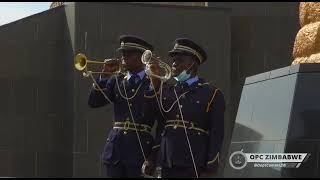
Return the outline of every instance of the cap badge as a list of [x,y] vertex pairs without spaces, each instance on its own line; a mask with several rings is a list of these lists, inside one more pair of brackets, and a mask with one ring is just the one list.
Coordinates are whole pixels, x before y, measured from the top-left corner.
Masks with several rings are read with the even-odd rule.
[[176,50],[179,45],[177,42],[174,46],[174,50],[175,48]]

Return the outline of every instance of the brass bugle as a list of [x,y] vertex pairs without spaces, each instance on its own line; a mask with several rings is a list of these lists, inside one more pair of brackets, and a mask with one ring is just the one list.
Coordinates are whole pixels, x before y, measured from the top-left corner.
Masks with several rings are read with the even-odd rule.
[[84,54],[80,53],[76,55],[74,59],[74,65],[77,70],[82,71],[83,71],[83,76],[88,77],[90,72],[90,74],[105,74],[110,75],[117,74],[121,73],[122,69],[122,66],[120,60],[117,65],[118,65],[118,69],[116,71],[112,72],[100,72],[88,71],[88,69],[87,67],[89,63],[96,64],[101,64],[103,65],[108,63],[106,62],[98,61],[88,60],[86,56]]
[[[146,65],[145,72],[147,75],[155,77],[161,79],[162,81],[166,81],[170,79],[171,78],[172,70],[170,66],[163,61],[158,57],[155,56],[150,50],[146,50],[143,54],[141,58],[142,63]],[[161,69],[162,68],[165,72],[165,75],[162,76],[154,74],[151,70],[150,67],[151,63],[152,65],[153,63],[157,63]]]

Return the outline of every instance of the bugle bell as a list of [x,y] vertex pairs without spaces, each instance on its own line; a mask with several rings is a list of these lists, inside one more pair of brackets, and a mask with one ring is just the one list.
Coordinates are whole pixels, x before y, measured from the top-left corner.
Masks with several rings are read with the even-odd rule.
[[[142,55],[141,59],[142,63],[146,65],[145,69],[145,73],[150,76],[152,76],[161,79],[162,81],[166,81],[170,79],[171,77],[172,71],[170,66],[164,62],[158,57],[154,57],[156,56],[149,50],[146,50]],[[150,68],[153,63],[157,63],[161,69],[162,68],[165,72],[165,74],[161,76],[153,73]]]
[[98,61],[88,60],[86,56],[84,54],[80,53],[76,55],[74,59],[74,65],[77,70],[82,71],[83,71],[83,76],[88,77],[90,73],[91,74],[105,74],[110,75],[117,74],[121,73],[122,69],[122,65],[120,60],[112,59],[112,64],[114,64],[117,66],[115,71],[111,72],[101,72],[103,71],[97,72],[89,71],[87,67],[89,63],[95,64],[99,64],[106,65],[111,64],[110,61]]

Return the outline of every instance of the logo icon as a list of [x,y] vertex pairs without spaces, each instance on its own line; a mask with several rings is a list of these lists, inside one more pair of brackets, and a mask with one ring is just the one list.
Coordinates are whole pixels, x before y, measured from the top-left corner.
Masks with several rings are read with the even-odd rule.
[[246,156],[243,152],[243,148],[241,151],[236,151],[231,154],[229,160],[230,166],[235,169],[240,170],[238,169],[243,169],[247,164],[247,160]]

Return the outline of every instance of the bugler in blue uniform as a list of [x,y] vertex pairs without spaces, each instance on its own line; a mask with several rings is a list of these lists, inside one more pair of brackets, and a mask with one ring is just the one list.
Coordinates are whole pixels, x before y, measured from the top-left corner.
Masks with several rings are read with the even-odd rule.
[[[97,82],[105,94],[111,101],[113,103],[114,109],[113,128],[109,134],[104,147],[103,156],[103,160],[106,167],[108,177],[141,177],[141,168],[145,158],[149,158],[151,154],[153,145],[153,137],[151,134],[151,130],[154,124],[154,119],[145,119],[143,107],[144,97],[144,92],[148,87],[149,89],[150,81],[145,74],[143,67],[143,64],[139,66],[135,65],[141,63],[141,56],[144,51],[148,49],[152,51],[154,47],[142,39],[134,36],[120,36],[120,46],[119,50],[124,54],[123,60],[127,63],[128,70],[127,74],[120,74],[109,77],[101,77],[97,79]],[[95,108],[110,104],[96,86],[93,87],[90,93],[88,103],[90,107]],[[131,52],[138,53],[137,58],[133,60],[126,56],[132,56]],[[138,70],[140,67],[140,71],[132,72],[129,66],[136,67],[133,69]]]
[[[186,60],[186,56],[193,57],[193,60],[197,60],[198,65],[202,64],[206,59],[206,53],[201,47],[189,39],[182,38],[176,40],[173,50],[169,51],[169,55],[173,57],[173,68],[177,71],[175,79],[179,81],[174,85],[164,85],[162,92],[162,98],[160,95],[159,86],[156,86],[155,90],[148,89],[145,93],[147,111],[158,119],[163,119],[165,126],[161,134],[156,137],[156,144],[160,145],[158,162],[162,169],[162,177],[196,177],[208,173],[215,173],[218,167],[220,151],[224,135],[224,121],[225,103],[223,94],[218,88],[210,84],[205,80],[196,75],[197,68],[193,69],[194,72],[188,78],[187,68],[184,68],[185,72],[180,68]],[[155,94],[157,91],[157,97],[162,104],[157,102]],[[185,67],[193,67],[193,65],[185,64]],[[159,106],[163,113],[159,113]],[[151,119],[150,118],[146,113],[146,118]],[[180,99],[177,101],[177,96]],[[179,104],[181,109],[180,114]],[[179,67],[181,73],[179,74]]]

